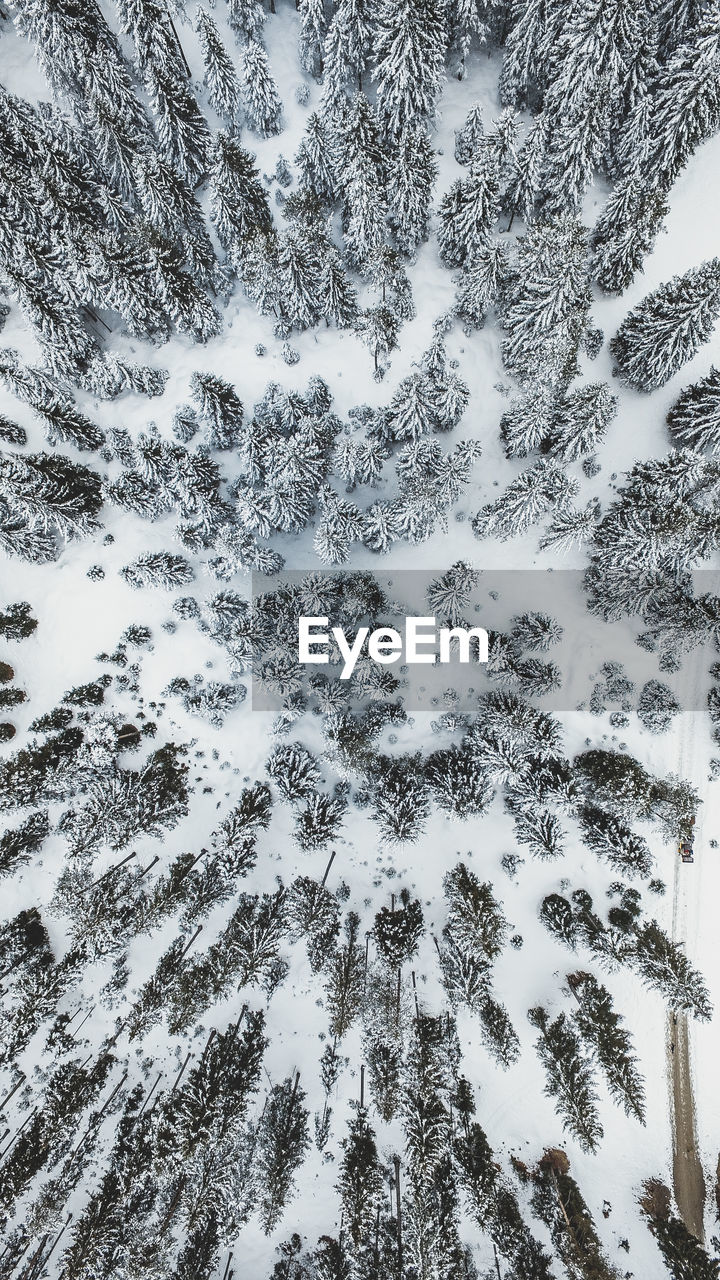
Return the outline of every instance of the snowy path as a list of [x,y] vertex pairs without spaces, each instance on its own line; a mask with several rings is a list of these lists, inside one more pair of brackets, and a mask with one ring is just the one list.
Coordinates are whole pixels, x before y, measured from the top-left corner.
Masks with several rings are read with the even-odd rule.
[[[691,1026],[686,1013],[670,1013],[667,1020],[666,1037],[670,1112],[673,1140],[673,1185],[676,1202],[686,1226],[699,1241],[704,1241],[705,1180],[698,1144],[697,1112],[692,1067]],[[677,853],[675,857],[673,887],[672,939],[685,945],[691,959],[697,939],[704,847],[703,822],[707,798],[707,763],[703,756],[698,711],[702,704],[702,680],[710,659],[703,648],[697,656],[693,655],[688,663],[688,678],[682,701],[684,709],[680,716],[677,774],[698,789],[701,801],[693,834],[695,860],[693,864],[684,864]]]

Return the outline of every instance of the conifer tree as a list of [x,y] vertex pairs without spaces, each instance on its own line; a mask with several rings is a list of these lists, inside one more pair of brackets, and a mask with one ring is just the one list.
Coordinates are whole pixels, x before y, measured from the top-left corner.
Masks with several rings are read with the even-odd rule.
[[262,137],[270,137],[280,132],[282,127],[281,119],[282,105],[264,47],[257,39],[247,40],[241,55],[241,95],[246,117],[251,128]]
[[235,118],[238,107],[240,88],[232,60],[222,41],[218,28],[206,10],[199,8],[196,24],[205,67],[205,76],[204,81],[211,105],[218,115],[231,123]]
[[324,0],[299,0],[299,8],[301,16],[301,26],[299,38],[299,55],[301,66],[312,76],[319,78],[323,70],[323,46],[327,30]]
[[626,316],[610,345],[611,352],[617,363],[619,376],[630,385],[641,391],[651,391],[664,385],[711,337],[720,309],[720,259],[715,258],[673,279],[650,294]]
[[625,1110],[626,1114],[635,1116],[641,1123],[645,1123],[645,1103],[643,1082],[638,1069],[630,1035],[622,1025],[622,1018],[614,1011],[610,994],[590,973],[579,972],[568,976],[568,982],[580,1005],[574,1017],[583,1038],[592,1049],[605,1076],[613,1099]]
[[216,136],[210,172],[210,214],[219,239],[225,248],[233,265],[238,268],[248,245],[255,237],[268,235],[272,228],[272,219],[265,191],[261,185],[253,157],[228,133],[219,132]]
[[433,120],[435,102],[441,83],[447,39],[445,11],[425,0],[382,0],[376,16],[373,78],[377,87],[379,110],[385,134],[390,138],[399,138],[405,128]]
[[501,321],[507,335],[503,345],[503,356],[507,369],[522,382],[532,382],[542,367],[544,381],[563,391],[577,372],[577,353],[586,325],[590,302],[587,278],[587,240],[585,230],[573,218],[565,217],[555,222],[535,223],[519,240],[506,278],[501,300]]
[[260,1206],[261,1221],[266,1234],[270,1233],[278,1223],[292,1190],[296,1172],[309,1144],[307,1129],[308,1111],[302,1106],[306,1095],[299,1085],[299,1072],[294,1078],[288,1077],[281,1085],[272,1085],[259,1127],[256,1160],[261,1189]]
[[589,1152],[595,1151],[604,1133],[597,1110],[597,1098],[590,1064],[581,1056],[580,1041],[564,1013],[560,1013],[551,1023],[541,1006],[529,1010],[528,1016],[531,1022],[540,1032],[537,1049],[547,1077],[545,1092],[556,1100],[557,1110],[565,1126],[579,1142],[583,1149]]
[[668,412],[667,421],[671,438],[677,448],[687,448],[714,454],[720,452],[720,370],[712,366],[708,375],[704,378],[684,389]]

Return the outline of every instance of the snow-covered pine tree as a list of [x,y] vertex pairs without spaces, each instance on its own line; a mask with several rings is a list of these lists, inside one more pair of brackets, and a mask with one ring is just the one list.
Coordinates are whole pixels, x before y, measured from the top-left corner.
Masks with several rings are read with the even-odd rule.
[[196,26],[203,58],[205,70],[204,81],[210,103],[212,107],[220,117],[230,123],[236,118],[239,100],[240,88],[232,59],[224,45],[219,31],[213,20],[205,9],[200,8],[197,15]]
[[135,46],[138,68],[149,99],[159,144],[167,159],[194,184],[206,170],[211,141],[210,131],[192,92],[183,53],[160,5],[153,0],[115,0],[121,30],[132,38]]
[[256,39],[250,39],[245,44],[241,54],[241,95],[246,118],[251,129],[265,138],[272,136],[280,132],[282,128],[282,103],[269,64],[266,52],[262,44]]
[[688,33],[688,40],[681,45],[659,66],[649,119],[650,141],[647,159],[643,168],[643,179],[652,187],[661,186],[667,191],[696,148],[720,127],[720,16],[713,6],[699,14],[696,28]]
[[450,65],[458,80],[463,80],[465,75],[467,59],[471,49],[483,47],[487,42],[489,31],[485,18],[486,5],[482,5],[476,0],[460,0],[457,4],[451,7],[448,14],[449,22],[449,47]]
[[567,507],[577,491],[577,482],[570,478],[553,460],[543,458],[520,474],[506,489],[500,498],[482,509],[473,517],[472,528],[477,537],[493,536],[505,540],[526,530],[554,509],[560,513]]
[[610,424],[617,413],[618,399],[605,383],[592,383],[569,392],[555,404],[553,423],[550,439],[550,453],[566,462],[576,461],[583,455],[594,452],[603,440]]
[[217,375],[198,373],[191,375],[191,396],[196,406],[199,417],[206,424],[209,447],[213,449],[228,449],[236,447],[240,444],[243,432],[244,414],[243,406],[231,384]]
[[323,94],[329,110],[339,110],[345,94],[355,89],[362,91],[364,74],[370,52],[372,28],[372,13],[367,0],[341,0],[336,4],[324,44],[324,63]]
[[555,424],[555,417],[557,400],[550,389],[539,382],[525,394],[511,402],[507,410],[503,413],[500,423],[500,434],[503,441],[506,457],[511,458],[516,457],[523,458],[536,451],[540,451],[551,437]]
[[297,1072],[294,1078],[289,1077],[281,1084],[272,1086],[260,1121],[255,1159],[260,1186],[260,1212],[263,1228],[268,1235],[279,1222],[283,1210],[293,1189],[295,1176],[309,1143],[307,1120],[310,1114],[304,1107],[305,1094],[299,1085],[300,1076]]
[[400,251],[408,255],[412,254],[419,244],[427,239],[431,197],[438,170],[427,127],[423,122],[407,126],[389,157],[389,169],[392,174],[387,190],[387,210],[388,222]]
[[441,86],[447,42],[446,14],[444,9],[425,0],[381,0],[376,15],[373,78],[377,88],[378,106],[384,132],[389,139],[399,138],[405,128],[431,121],[434,115],[435,102]]
[[712,1015],[712,1007],[705,982],[702,976],[690,963],[681,945],[672,941],[659,926],[655,920],[645,922],[637,931],[633,960],[644,983],[662,994],[671,1009],[686,1011],[698,1020],[707,1021]]
[[323,47],[327,29],[327,21],[324,0],[299,0],[299,9],[301,17],[301,26],[298,45],[300,63],[304,70],[317,79],[323,74]]
[[578,350],[586,327],[590,304],[590,296],[587,275],[587,232],[574,218],[564,217],[554,222],[536,222],[517,242],[502,291],[500,312],[502,325],[507,335],[503,345],[503,358],[509,371],[522,382],[533,382],[541,368],[545,381],[563,392],[578,370]]
[[528,1012],[528,1018],[540,1033],[537,1043],[537,1051],[546,1072],[545,1092],[556,1101],[556,1108],[565,1128],[571,1132],[585,1151],[595,1152],[603,1134],[597,1107],[597,1097],[591,1065],[582,1055],[580,1039],[573,1029],[566,1014],[561,1012],[551,1023],[543,1007],[535,1007]]
[[484,139],[484,128],[482,116],[482,108],[480,102],[475,102],[471,108],[461,128],[455,131],[455,142],[454,155],[457,162],[462,165],[470,165],[473,160],[477,158]]
[[326,981],[325,988],[331,1034],[339,1040],[343,1037],[359,1013],[364,991],[365,976],[364,948],[359,945],[360,920],[356,913],[348,912],[343,927],[345,942],[335,949],[326,966]]
[[720,453],[720,370],[712,366],[708,375],[704,378],[684,389],[667,414],[667,421],[671,438],[677,448],[690,448],[703,452]]
[[644,1086],[632,1048],[632,1038],[622,1024],[622,1018],[614,1010],[610,994],[590,973],[579,972],[568,975],[568,983],[579,1004],[574,1019],[586,1043],[592,1050],[602,1070],[614,1101],[624,1109],[626,1114],[635,1116],[641,1123],[645,1123],[645,1105]]
[[500,211],[500,179],[497,161],[485,139],[476,158],[472,161],[468,178],[457,180],[441,204],[439,215],[438,242],[442,260],[449,266],[462,266],[465,262],[470,262],[487,247]]
[[394,901],[391,908],[383,907],[375,916],[373,932],[379,956],[391,969],[396,970],[409,961],[416,952],[424,929],[423,913],[420,901],[411,898],[408,892],[404,891],[400,896],[400,902],[396,907]]
[[509,214],[508,231],[511,230],[515,217],[519,214],[527,225],[534,220],[535,210],[541,194],[548,130],[548,122],[546,116],[541,113],[528,131],[521,149],[514,159],[512,176],[503,196],[503,204]]
[[630,285],[646,254],[651,251],[660,228],[668,212],[667,198],[662,188],[648,181],[640,174],[633,172],[614,186],[592,232],[591,241],[591,274],[605,292],[621,293]]
[[333,132],[318,112],[312,112],[307,119],[304,135],[295,158],[299,173],[299,183],[319,200],[331,203],[335,200],[337,192],[336,156],[336,144]]
[[[264,8],[260,0],[228,0],[228,11],[229,23],[235,34],[237,42],[241,45],[248,40],[262,41],[262,35],[265,18]],[[271,12],[275,11],[272,6]]]
[[262,186],[252,155],[241,147],[238,140],[221,131],[216,136],[210,168],[210,216],[220,241],[236,269],[242,260],[245,249],[255,236],[266,236],[272,231],[272,218],[266,194]]
[[720,310],[720,258],[714,258],[660,286],[627,315],[610,345],[611,352],[617,363],[617,371],[622,380],[639,390],[648,392],[664,385],[711,338]]

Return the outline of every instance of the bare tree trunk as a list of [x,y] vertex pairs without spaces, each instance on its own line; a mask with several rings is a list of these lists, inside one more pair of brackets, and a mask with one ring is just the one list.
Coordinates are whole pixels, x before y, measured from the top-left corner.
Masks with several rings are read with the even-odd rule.
[[334,860],[336,856],[336,852],[337,851],[333,850],[326,868],[321,882],[321,887],[325,886],[330,870],[333,864]]
[[398,1273],[400,1277],[402,1274],[403,1251],[402,1240],[401,1192],[400,1179],[400,1156],[394,1155],[395,1181],[396,1208],[397,1218],[397,1241]]
[[25,1081],[26,1077],[24,1073],[22,1073],[16,1084],[12,1088],[5,1096],[0,1104],[0,1114],[4,1109],[4,1108],[15,1093],[22,1085]]

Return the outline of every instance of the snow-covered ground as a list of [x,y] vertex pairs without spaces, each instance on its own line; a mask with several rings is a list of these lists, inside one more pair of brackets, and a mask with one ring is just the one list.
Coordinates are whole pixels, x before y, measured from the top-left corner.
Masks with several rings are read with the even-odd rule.
[[[460,854],[481,879],[488,879],[522,948],[505,948],[494,970],[494,983],[521,1040],[519,1062],[502,1071],[482,1048],[472,1015],[457,1015],[465,1071],[477,1089],[477,1116],[506,1170],[511,1153],[531,1165],[549,1145],[564,1147],[612,1263],[640,1278],[662,1273],[658,1248],[637,1210],[638,1187],[649,1176],[672,1182],[664,1001],[626,968],[601,977],[632,1032],[647,1090],[647,1126],[625,1117],[602,1086],[600,1111],[605,1134],[598,1154],[588,1156],[561,1128],[534,1047],[537,1034],[526,1018],[529,1007],[572,1008],[565,975],[587,962],[553,939],[537,918],[542,898],[567,884],[588,889],[601,912],[612,873],[572,834],[565,855],[555,862],[526,859],[512,882],[501,867],[501,855],[516,848],[511,820],[497,799],[488,815],[458,823],[435,811],[416,844],[392,850],[378,845],[377,828],[363,811],[349,810],[328,887],[348,882],[351,905],[368,921],[404,885],[423,902],[427,929],[414,964],[421,1006],[432,1013],[445,1005],[432,938],[444,926],[442,880]],[[7,561],[2,567],[3,600],[27,600],[40,623],[34,635],[7,651],[28,702],[12,710],[17,738],[0,749],[5,755],[26,744],[30,721],[57,705],[64,692],[101,674],[96,655],[112,651],[130,621],[152,628],[152,650],[142,655],[141,689],[146,704],[167,702],[157,738],[194,743],[191,774],[197,781],[189,816],[160,841],[145,837],[136,847],[143,865],[157,853],[163,869],[177,852],[198,850],[246,781],[261,778],[273,742],[271,713],[251,710],[250,698],[218,730],[189,715],[163,691],[174,675],[228,677],[227,657],[193,622],[180,622],[172,635],[161,628],[173,618],[170,595],[128,587],[118,571],[143,551],[173,548],[174,518],[151,523],[107,506],[97,536],[68,544],[57,561],[46,566]],[[101,404],[79,393],[77,402],[104,428],[123,426],[135,437],[152,420],[167,439],[174,410],[188,398],[191,372],[216,372],[232,382],[246,407],[257,401],[270,380],[300,390],[314,373],[326,378],[342,420],[356,403],[385,404],[430,343],[433,321],[453,304],[454,285],[431,237],[409,270],[417,316],[404,326],[385,381],[372,381],[370,356],[354,333],[322,328],[292,336],[301,361],[288,369],[271,325],[237,289],[223,311],[224,332],[201,348],[177,336],[159,350],[115,336],[113,350],[170,371],[164,395],[153,402],[134,395]],[[419,548],[396,542],[381,571],[419,568],[440,572],[462,558],[480,569],[579,569],[585,564],[582,551],[563,558],[537,548],[537,530],[505,543],[474,538],[469,518],[526,465],[505,458],[497,427],[507,399],[496,326],[465,334],[456,325],[446,344],[471,392],[469,407],[451,439],[478,439],[484,451],[448,525]],[[720,896],[720,852],[708,843],[720,835],[717,786],[707,781],[712,745],[699,698],[667,734],[654,738],[636,723],[618,732],[586,710],[560,713],[568,758],[591,745],[625,744],[656,774],[676,773],[696,786],[703,800],[695,864],[679,869],[686,953],[705,975],[714,1005],[720,1008],[720,963],[716,943],[716,904]],[[594,320],[609,339],[630,307],[657,284],[713,255],[718,247],[716,207],[720,136],[699,148],[673,189],[666,227],[630,289],[620,298],[595,297]],[[277,1242],[296,1229],[311,1240],[338,1227],[338,1203],[331,1193],[349,1101],[358,1097],[362,1048],[357,1028],[341,1044],[347,1063],[337,1086],[330,1142],[324,1154],[311,1147],[280,1227],[267,1239],[253,1218],[236,1246],[237,1275],[258,1280],[270,1274]],[[590,480],[574,465],[582,503],[596,496],[606,506],[631,464],[669,449],[664,415],[680,389],[720,361],[719,335],[661,391],[648,396],[615,387],[607,344],[582,373],[619,391],[620,409],[597,455],[602,470]],[[291,974],[268,1003],[266,1068],[274,1082],[299,1069],[312,1112],[323,1107],[317,1068],[328,1026],[319,984],[299,943],[289,948]],[[266,22],[265,39],[284,103],[286,127],[277,138],[251,141],[261,173],[272,173],[279,153],[292,163],[307,116],[321,90],[310,82],[310,105],[298,107],[294,90],[306,81],[294,54],[298,20],[292,8],[278,2],[278,15]],[[447,80],[438,115],[439,196],[461,172],[453,157],[454,135],[476,99],[487,122],[497,113],[497,62],[483,55],[472,59],[465,81]],[[699,1144],[709,1190],[707,1235],[715,1234],[712,1192],[720,1143],[720,1102],[717,1083],[718,1018],[691,1027]],[[51,836],[40,856],[3,883],[3,918],[33,903],[40,907],[58,955],[66,946],[63,919],[46,912],[66,850],[62,837]],[[287,812],[277,806],[256,867],[242,888],[266,891],[301,874],[322,878],[328,851],[303,854],[292,841]],[[4,85],[37,101],[49,96],[27,46],[8,30],[0,44]],[[147,1059],[170,1078],[187,1049],[159,1023],[136,1048],[119,1041],[133,1078]],[[655,831],[650,840],[666,896],[645,895],[645,910],[672,931],[677,850]],[[130,992],[146,981],[177,929],[173,920],[152,936],[135,937],[129,952]],[[397,732],[397,750],[433,749],[435,711],[415,712]],[[290,568],[318,567],[310,532],[275,539]],[[43,448],[43,436],[31,411],[0,390],[0,410],[27,428],[30,448]],[[1,337],[31,363],[38,359],[32,340],[14,308]],[[113,1026],[114,1013],[98,1003],[82,1034],[96,1046]],[[195,1051],[213,1026],[225,1027],[241,996],[208,1009]],[[81,994],[89,1007],[108,974],[101,964],[85,972]],[[227,921],[227,903],[208,916],[199,946],[208,947]],[[480,1267],[493,1266],[492,1248],[468,1222],[464,1234],[476,1242]],[[191,28],[179,28],[196,80],[202,76]],[[189,591],[202,601],[218,591],[216,580],[200,575]],[[390,1155],[402,1138],[397,1128],[378,1128],[381,1149]],[[587,197],[586,219],[595,219],[605,196],[598,186]],[[303,724],[300,735],[311,749],[320,747],[316,726]],[[22,1059],[30,1079],[42,1032]],[[130,720],[133,703],[117,691],[112,702]],[[117,859],[106,849],[97,858],[97,876]],[[368,557],[355,548],[348,567],[367,567]],[[87,570],[100,563],[104,580],[90,581]],[[237,577],[232,589],[249,590],[249,579]],[[268,348],[262,359],[253,352],[258,341]]]

